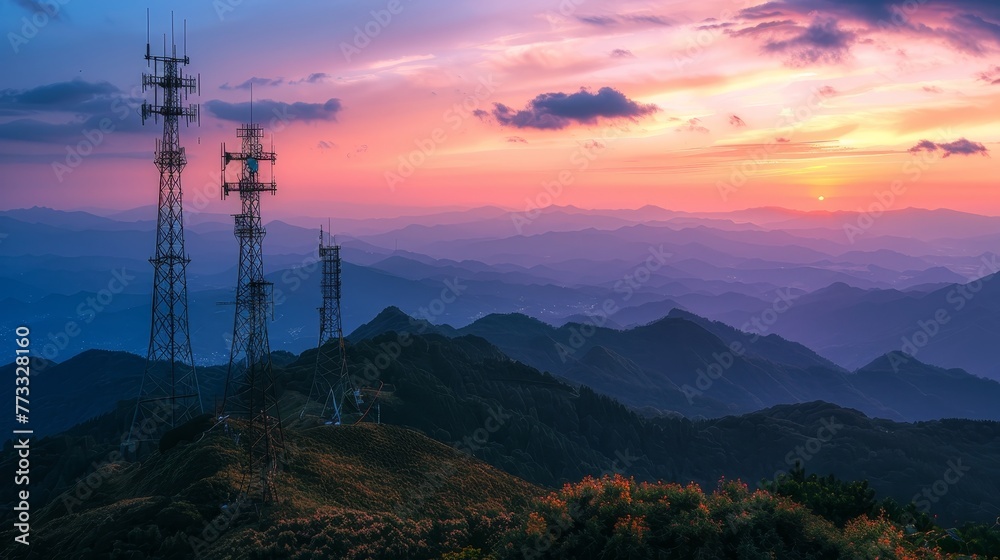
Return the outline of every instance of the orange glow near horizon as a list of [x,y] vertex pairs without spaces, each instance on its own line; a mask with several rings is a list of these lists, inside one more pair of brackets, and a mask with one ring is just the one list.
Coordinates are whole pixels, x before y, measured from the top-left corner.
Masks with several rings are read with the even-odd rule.
[[[797,8],[803,2],[778,1],[774,22],[738,11],[756,4],[712,1],[693,6],[675,2],[581,5],[567,15],[518,0],[504,7],[457,5],[446,26],[409,3],[399,20],[347,60],[342,47],[367,20],[363,10],[346,7],[335,39],[321,44],[311,34],[330,19],[293,6],[280,12],[249,5],[240,8],[241,22],[283,30],[245,65],[229,53],[238,26],[194,19],[189,32],[192,69],[203,74],[202,128],[181,129],[190,162],[183,176],[187,200],[202,200],[197,209],[229,212],[213,184],[220,142],[235,144],[236,123],[212,112],[213,103],[244,103],[248,93],[237,85],[255,77],[255,99],[317,105],[336,98],[342,109],[326,117],[303,117],[285,123],[266,113],[258,117],[274,134],[279,195],[267,204],[276,213],[334,213],[353,206],[396,208],[499,206],[514,209],[550,204],[598,208],[638,207],[648,204],[689,211],[722,211],[764,206],[827,211],[862,209],[897,180],[904,184],[895,207],[951,208],[1000,216],[1000,196],[995,196],[997,161],[989,156],[1000,140],[1000,70],[989,63],[1000,41],[975,35],[980,52],[951,43],[946,35],[928,38],[901,28],[882,30],[843,6],[823,15]],[[6,148],[5,165],[17,186],[5,186],[5,207],[28,206],[130,208],[154,203],[156,171],[150,160],[155,126],[111,135],[80,166],[57,181],[52,167],[82,135],[47,143],[0,136]],[[529,119],[533,104],[545,94],[577,94],[583,87],[590,96],[610,87],[635,107],[617,115],[566,104],[556,122]],[[49,72],[48,81],[110,82],[125,92],[145,67],[132,56],[124,72],[73,59],[80,75]],[[63,43],[53,30],[30,54],[14,60],[18,83],[6,93],[27,91],[47,83],[24,69]],[[912,18],[932,28],[949,22],[949,7],[924,5]],[[909,151],[924,140],[949,147],[964,139],[978,151]],[[810,26],[828,34],[832,48],[805,45]],[[110,37],[107,48],[132,48],[136,40]],[[82,21],[98,34],[106,23]],[[0,117],[0,127],[11,125],[16,117]],[[42,121],[51,113],[25,111]]]

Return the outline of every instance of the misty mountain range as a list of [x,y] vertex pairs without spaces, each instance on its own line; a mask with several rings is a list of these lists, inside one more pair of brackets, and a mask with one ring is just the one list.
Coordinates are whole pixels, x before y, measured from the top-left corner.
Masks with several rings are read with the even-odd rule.
[[[599,314],[603,326],[620,329],[651,323],[679,309],[747,331],[778,335],[801,344],[851,372],[892,351],[908,352],[922,362],[997,379],[1000,375],[987,348],[1000,332],[1000,283],[989,282],[1000,266],[992,247],[1000,244],[1000,219],[945,210],[908,209],[888,212],[852,238],[846,232],[858,222],[860,215],[841,212],[799,212],[766,207],[729,213],[683,213],[655,207],[600,211],[553,206],[525,224],[522,215],[498,208],[485,208],[397,218],[336,220],[344,260],[344,328],[349,333],[391,305],[431,322],[464,327],[492,313],[520,313],[557,326]],[[147,323],[152,268],[146,260],[153,244],[153,216],[142,208],[109,216],[35,208],[0,212],[0,285],[5,329],[27,321],[49,346],[46,357],[61,361],[89,347],[143,353],[148,342]],[[232,301],[236,272],[237,245],[229,216],[191,213],[187,218],[186,247],[192,259],[188,271],[193,346],[199,364],[225,363],[232,329]],[[275,316],[270,328],[272,348],[297,352],[316,345],[318,300],[317,219],[289,218],[268,223],[264,244],[267,278],[275,283]],[[71,321],[80,325],[77,335],[66,334]]]
[[[1000,264],[995,253],[955,249],[959,241],[985,239],[999,220],[949,211],[904,210],[888,213],[852,245],[842,231],[852,216],[765,209],[698,215],[651,208],[598,212],[568,208],[548,209],[525,227],[548,228],[544,233],[515,235],[511,212],[491,208],[393,219],[339,220],[366,233],[336,238],[344,247],[344,328],[353,343],[391,331],[480,336],[513,358],[577,386],[589,386],[647,414],[713,417],[753,412],[776,405],[824,400],[890,420],[913,421],[947,417],[1000,419],[993,405],[1000,397],[1000,370],[993,363],[990,344],[1000,332],[1000,282],[993,282]],[[121,352],[119,374],[100,381],[104,386],[140,372],[146,345],[151,267],[142,259],[154,236],[152,220],[135,220],[138,210],[111,217],[33,208],[0,213],[4,328],[29,323],[40,355],[54,361],[51,392],[70,402],[81,385],[72,378],[96,358],[79,352],[95,348]],[[209,389],[224,375],[233,318],[231,305],[237,245],[226,216],[194,214],[187,226],[192,343]],[[275,285],[274,321],[270,325],[271,350],[298,353],[315,346],[320,275],[314,259],[318,231],[289,221],[270,221],[264,246],[267,276]],[[110,391],[90,416],[131,395]],[[75,413],[62,420],[55,414],[53,430],[87,418]],[[912,247],[898,250],[902,238]]]

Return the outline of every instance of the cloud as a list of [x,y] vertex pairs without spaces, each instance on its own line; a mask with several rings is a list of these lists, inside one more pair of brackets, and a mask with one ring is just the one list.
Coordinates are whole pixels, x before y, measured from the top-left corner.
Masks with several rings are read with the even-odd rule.
[[513,126],[517,128],[562,129],[574,123],[591,124],[602,118],[615,119],[620,118],[637,119],[651,114],[659,110],[654,104],[642,104],[628,98],[622,92],[610,87],[601,87],[596,94],[584,89],[572,94],[560,93],[548,93],[540,94],[530,101],[525,109],[515,110],[501,103],[495,103],[492,115],[502,125]]
[[[332,98],[324,103],[312,103],[300,102],[288,103],[267,99],[253,101],[253,111],[261,121],[269,121],[274,118],[290,121],[336,121],[336,116],[342,109],[342,105],[339,99]],[[210,100],[203,105],[215,117],[222,120],[237,122],[249,122],[251,106],[249,102],[231,103],[219,100]]]
[[[75,144],[88,138],[86,134],[95,135],[95,131],[110,129],[112,133],[119,132],[135,132],[143,129],[141,121],[131,110],[123,113],[102,115],[100,114],[69,122],[53,123],[31,118],[18,119],[0,124],[0,139],[16,141],[57,144]],[[101,139],[106,135],[101,132]]]
[[251,86],[276,86],[284,84],[285,80],[282,78],[272,78],[252,77],[247,80],[239,84],[231,86],[227,82],[218,87],[223,90],[249,90]]
[[615,25],[619,22],[614,18],[606,16],[580,16],[578,18],[581,22],[597,26],[610,26]]
[[677,132],[686,132],[709,133],[709,129],[705,127],[701,124],[701,120],[697,118],[690,118],[684,125],[674,130]]
[[817,92],[820,97],[823,98],[833,97],[839,93],[834,87],[829,85],[825,85],[817,89]]
[[624,16],[626,21],[637,23],[643,23],[658,26],[668,26],[673,25],[672,21],[664,17],[653,15],[634,15],[632,16]]
[[506,141],[510,143],[528,143],[527,140],[522,137],[518,136],[510,136],[506,138]]
[[985,71],[980,74],[978,79],[993,85],[997,85],[1000,84],[1000,66],[994,66],[994,67]]
[[924,92],[936,94],[941,93],[943,93],[943,91],[940,87],[936,86],[923,86],[922,89]]
[[49,111],[79,113],[90,113],[102,108],[110,113],[110,105],[116,99],[124,98],[123,92],[117,87],[107,82],[92,82],[76,79],[71,81],[58,82],[24,90],[6,89],[0,91],[0,115],[12,115],[25,114],[38,111]]
[[855,31],[861,36],[877,32],[905,33],[920,37],[933,37],[945,40],[958,50],[980,56],[995,50],[984,46],[984,41],[1000,47],[1000,4],[994,0],[950,0],[946,2],[901,2],[894,0],[781,0],[768,2],[739,11],[737,18],[744,21],[791,17],[806,18],[823,17],[847,24],[857,24],[861,27]]
[[330,150],[336,148],[337,144],[331,141],[320,140],[317,145],[318,148],[322,150]]
[[[19,141],[62,144],[79,142],[84,131],[102,128],[102,121],[109,120],[115,131],[134,131],[141,128],[141,122],[136,113],[142,100],[128,96],[117,87],[107,82],[91,82],[78,79],[70,81],[53,83],[26,89],[0,89],[0,116],[20,117],[0,124],[0,139]],[[106,121],[103,128],[109,127]]]
[[782,2],[767,2],[767,3],[756,6],[743,9],[739,12],[739,16],[743,19],[768,19],[782,16],[785,14],[781,11],[776,9]]
[[630,50],[624,49],[615,49],[611,51],[610,56],[613,58],[634,58],[634,54]]
[[817,18],[806,28],[801,30],[799,34],[786,40],[770,41],[766,42],[763,48],[764,52],[781,53],[791,57],[786,61],[793,66],[817,63],[838,63],[845,57],[851,46],[857,40],[857,35],[853,32],[840,29],[835,19],[829,18]]
[[[708,23],[697,26],[695,29],[700,30],[706,30],[727,29],[736,25],[738,25],[734,22],[726,22],[722,23]],[[714,21],[714,18],[710,18],[710,20],[705,21]]]
[[738,116],[732,113],[729,118],[729,124],[738,127],[745,127],[746,123]]
[[733,31],[727,30],[724,32],[732,37],[755,36],[775,28],[788,27],[796,28],[795,21],[787,19],[785,20],[779,20],[763,22],[753,26]]
[[327,80],[331,77],[328,73],[322,72],[315,72],[317,73],[312,73],[305,77],[290,83],[295,84],[307,83],[311,84],[320,83]]
[[934,152],[939,151],[943,152],[943,157],[948,157],[952,155],[970,155],[979,154],[984,156],[988,155],[988,149],[981,143],[970,141],[964,138],[961,138],[953,142],[945,143],[937,143],[927,140],[922,140],[917,144],[908,150],[911,153],[917,153],[921,151]]
[[578,20],[589,25],[601,27],[618,27],[622,26],[639,27],[661,27],[674,25],[673,21],[667,18],[657,15],[641,14],[631,14],[633,15],[615,16],[578,16]]

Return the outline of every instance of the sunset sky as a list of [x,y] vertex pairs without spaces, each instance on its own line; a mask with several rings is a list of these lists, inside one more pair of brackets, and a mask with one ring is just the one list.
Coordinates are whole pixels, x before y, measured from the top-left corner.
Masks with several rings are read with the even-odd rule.
[[[173,8],[177,43],[186,17],[189,72],[201,75],[201,126],[180,131],[190,160],[182,178],[187,202],[202,210],[231,213],[233,201],[220,201],[217,177],[221,141],[236,148],[235,127],[248,118],[249,84],[253,83],[255,118],[274,133],[278,195],[265,203],[265,212],[337,216],[348,209],[501,206],[523,211],[529,203],[620,209],[651,204],[680,210],[719,211],[771,205],[807,210],[855,210],[868,207],[895,182],[898,193],[891,207],[945,207],[1000,216],[997,152],[1000,127],[1000,3],[990,0],[881,2],[816,0],[667,2],[574,0],[297,2],[206,0],[150,3],[153,54],[160,53]],[[158,172],[150,159],[158,125],[142,126],[136,112],[146,39],[146,5],[122,0],[94,5],[63,0],[57,13],[32,0],[1,3],[3,83],[0,87],[0,160],[4,168],[2,208],[31,207],[126,209],[155,203]],[[56,170],[78,146],[90,147],[87,133],[108,117],[116,127],[68,172]]]

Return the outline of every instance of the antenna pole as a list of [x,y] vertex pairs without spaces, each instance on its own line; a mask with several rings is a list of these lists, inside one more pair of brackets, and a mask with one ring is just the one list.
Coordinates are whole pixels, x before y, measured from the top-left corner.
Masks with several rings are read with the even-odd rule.
[[[239,242],[239,262],[237,279],[233,338],[222,407],[224,413],[245,420],[247,442],[242,446],[244,455],[242,492],[253,501],[263,505],[277,502],[278,494],[274,479],[284,455],[282,427],[268,337],[267,318],[269,314],[273,317],[273,284],[265,279],[262,246],[266,232],[261,219],[261,194],[267,192],[274,194],[276,190],[273,168],[276,157],[274,151],[266,151],[262,145],[264,130],[260,124],[241,124],[236,134],[241,142],[241,149],[235,153],[222,150],[222,193],[224,198],[237,193],[241,212],[235,215],[234,233]],[[227,165],[235,162],[240,167],[234,181],[226,175]],[[259,167],[266,164],[269,168],[266,173]]]
[[[161,115],[164,119],[161,137],[155,140],[155,155],[153,161],[159,172],[159,179],[155,255],[150,261],[154,268],[149,346],[142,380],[139,387],[132,427],[144,426],[143,430],[131,429],[124,444],[129,452],[139,456],[150,452],[163,432],[178,426],[203,412],[201,397],[190,341],[186,267],[190,261],[184,243],[181,174],[187,163],[186,152],[179,139],[179,119],[197,119],[198,106],[184,105],[183,100],[196,85],[193,79],[184,75],[182,69],[189,61],[176,57],[176,45],[172,56],[166,48],[166,36],[164,32],[164,52],[160,55],[152,55],[149,40],[149,13],[147,9],[147,32],[146,59],[153,72],[142,74],[143,91],[153,87],[154,99],[152,104],[145,100],[139,111],[144,123],[152,116],[155,123]],[[147,433],[144,427],[152,423],[156,429]],[[163,421],[163,411],[169,411],[168,422]],[[163,99],[158,98],[162,89]],[[173,18],[171,24],[173,38]]]

